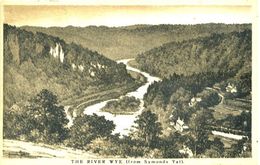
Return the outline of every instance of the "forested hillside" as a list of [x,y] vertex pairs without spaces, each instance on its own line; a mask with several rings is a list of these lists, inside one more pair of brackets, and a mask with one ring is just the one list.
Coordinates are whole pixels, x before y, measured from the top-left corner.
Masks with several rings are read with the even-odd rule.
[[128,75],[124,65],[123,64],[119,64],[97,53],[74,43],[68,44],[62,39],[38,32],[34,33],[30,32],[5,24],[4,27],[4,84],[4,96],[5,106],[9,107],[14,104],[18,104],[27,100],[35,94],[39,92],[43,89],[47,89],[57,94],[61,100],[90,91],[96,91],[103,86],[113,86],[115,87],[124,84],[133,83],[133,79]]
[[137,25],[121,27],[92,26],[84,27],[76,27],[70,26],[62,28],[63,27],[52,27],[48,28],[38,27],[32,27],[26,26],[21,28],[34,32],[41,32],[62,38],[68,43],[73,42],[80,44],[85,47],[95,50],[109,58],[114,59],[134,58],[136,55],[149,50],[153,48],[172,41],[179,42],[186,40],[194,39],[199,37],[203,37],[211,35],[213,33],[229,33],[233,31],[242,31],[246,29],[250,29],[250,24],[241,24],[243,25],[235,24],[230,25],[222,24],[199,24],[197,25]]
[[169,77],[174,73],[178,74],[189,75],[206,72],[227,72],[235,74],[239,70],[243,67],[251,66],[251,31],[249,30],[239,32],[234,32],[227,34],[213,34],[208,37],[202,37],[186,41],[178,42],[174,42],[168,43],[156,48],[150,50],[146,52],[139,55],[136,60],[140,65],[141,69],[153,74],[157,75],[161,77]]
[[229,82],[236,86],[237,93],[236,95],[241,97],[247,95],[251,92],[251,77],[252,73],[251,66],[251,55],[252,51],[251,44],[251,30],[246,30],[241,32],[232,32],[228,34],[213,34],[208,37],[204,37],[187,41],[168,43],[160,47],[158,47],[139,55],[136,59],[141,69],[164,78],[164,81],[156,83],[149,87],[146,97],[147,104],[149,105],[154,98],[161,98],[162,101],[167,103],[170,99],[171,94],[175,92],[180,86],[192,92],[193,95],[201,91],[206,87],[210,87],[217,83],[219,87],[221,87],[223,91]]

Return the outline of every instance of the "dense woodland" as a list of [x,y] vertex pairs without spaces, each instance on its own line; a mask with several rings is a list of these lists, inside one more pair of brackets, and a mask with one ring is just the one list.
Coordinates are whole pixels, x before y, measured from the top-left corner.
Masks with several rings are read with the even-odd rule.
[[234,32],[226,34],[213,34],[208,37],[202,37],[186,41],[178,42],[174,42],[168,43],[156,48],[150,50],[144,53],[139,55],[136,60],[140,65],[142,69],[148,72],[161,77],[168,77],[175,73],[179,75],[189,75],[208,72],[212,72],[215,73],[220,72],[228,74],[236,74],[241,68],[241,72],[246,72],[246,69],[250,71],[251,61],[251,30],[247,30],[240,32]]

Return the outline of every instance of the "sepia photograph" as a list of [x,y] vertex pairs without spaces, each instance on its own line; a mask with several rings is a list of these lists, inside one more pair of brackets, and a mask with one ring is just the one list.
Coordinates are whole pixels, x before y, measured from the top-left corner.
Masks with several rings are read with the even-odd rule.
[[7,3],[2,5],[2,79],[3,83],[2,116],[2,156],[5,164],[16,162],[18,164],[25,160],[32,161],[36,164],[42,161],[53,162],[60,159],[65,164],[181,164],[190,163],[194,160],[206,160],[215,164],[225,164],[225,159],[231,164],[244,164],[243,161],[248,160],[248,164],[258,164],[254,155],[258,142],[258,130],[253,131],[256,115],[253,105],[255,95],[252,89],[253,79],[253,40],[254,18],[252,5],[151,5],[111,5],[63,4],[56,1],[49,1],[54,3],[23,4]]

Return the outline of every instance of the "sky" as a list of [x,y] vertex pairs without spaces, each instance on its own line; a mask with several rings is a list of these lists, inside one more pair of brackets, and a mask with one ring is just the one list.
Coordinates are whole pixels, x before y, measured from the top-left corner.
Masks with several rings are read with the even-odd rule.
[[49,27],[52,26],[60,26],[62,27],[71,25],[74,26],[80,26],[82,27],[91,25],[120,26],[124,26],[138,24],[187,24],[210,23],[251,23],[251,6],[176,6],[95,6],[51,5],[34,6],[10,5],[6,5],[4,8],[4,22],[12,25],[21,26],[25,25]]

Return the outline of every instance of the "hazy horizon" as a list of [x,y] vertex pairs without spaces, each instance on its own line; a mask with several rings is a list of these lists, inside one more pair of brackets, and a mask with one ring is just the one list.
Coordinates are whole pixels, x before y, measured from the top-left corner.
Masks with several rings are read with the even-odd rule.
[[55,27],[61,27],[74,26],[79,27],[96,26],[119,27],[141,25],[180,24],[186,25],[187,24],[200,24],[213,23],[236,24],[252,23],[251,16],[251,7],[249,6],[197,6],[54,6],[4,6],[4,23],[17,26]]
[[27,27],[25,26],[31,27],[48,28],[52,28],[59,27],[63,28],[70,27],[76,27],[80,28],[93,27],[99,27],[116,28],[122,28],[138,26],[152,26],[169,25],[195,25],[212,24],[221,24],[230,25],[234,25],[238,24],[236,25],[248,24],[252,24],[251,22],[249,23],[218,23],[211,22],[207,23],[203,23],[189,24],[135,24],[129,25],[117,26],[101,25],[94,25],[78,26],[74,25],[60,26],[50,26],[46,27],[42,26],[23,25],[18,25],[6,23],[3,24],[6,24],[17,27]]

